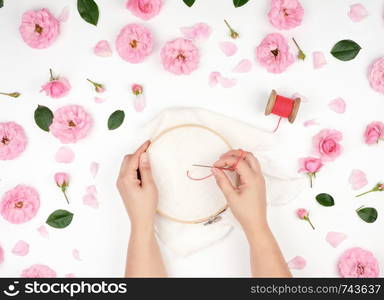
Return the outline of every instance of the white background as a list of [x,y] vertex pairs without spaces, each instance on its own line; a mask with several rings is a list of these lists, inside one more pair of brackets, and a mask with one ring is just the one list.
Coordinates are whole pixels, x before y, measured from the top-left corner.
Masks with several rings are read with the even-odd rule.
[[[384,26],[383,22],[384,0],[363,1],[370,15],[360,23],[354,23],[347,17],[348,7],[356,1],[344,0],[301,1],[306,12],[301,27],[280,32],[289,39],[294,36],[308,56],[304,62],[296,61],[285,73],[278,75],[269,73],[254,60],[254,50],[267,33],[279,32],[268,23],[269,0],[254,0],[241,8],[235,9],[230,0],[197,0],[192,9],[185,6],[181,0],[166,0],[160,14],[152,20],[145,22],[133,16],[119,0],[98,0],[101,16],[97,27],[85,23],[77,14],[75,1],[23,0],[5,0],[5,6],[0,11],[0,91],[20,91],[23,95],[18,99],[0,97],[0,122],[16,121],[25,128],[29,141],[27,149],[17,160],[0,162],[0,195],[21,182],[37,188],[41,197],[41,208],[34,219],[22,225],[12,225],[0,218],[0,242],[6,253],[5,261],[0,267],[0,277],[18,276],[23,269],[35,263],[47,264],[61,276],[73,272],[77,277],[123,276],[130,224],[122,203],[115,188],[115,181],[122,156],[134,150],[143,140],[139,129],[164,108],[176,106],[200,106],[250,123],[263,128],[273,128],[276,122],[275,116],[263,117],[263,110],[267,96],[273,87],[281,94],[289,96],[298,91],[310,100],[303,104],[295,125],[283,123],[278,133],[307,148],[297,147],[297,158],[310,154],[311,137],[323,128],[335,128],[344,133],[344,154],[320,172],[312,190],[308,189],[302,196],[284,207],[270,207],[269,212],[270,225],[287,260],[297,255],[303,256],[307,261],[306,269],[293,272],[295,276],[309,276],[326,277],[337,276],[336,264],[341,253],[349,247],[358,246],[371,250],[379,260],[381,269],[384,270],[383,217],[384,209],[383,194],[375,193],[356,199],[348,183],[349,174],[353,168],[359,168],[367,173],[369,182],[368,189],[383,179],[383,145],[366,146],[363,142],[363,133],[366,125],[372,121],[383,120],[384,96],[370,89],[367,77],[368,66],[375,59],[384,55]],[[186,258],[175,257],[169,250],[161,246],[170,276],[249,276],[248,247],[241,232],[233,231],[226,239],[207,249]],[[92,114],[95,123],[89,137],[70,147],[77,153],[73,164],[65,165],[55,163],[54,156],[61,143],[51,135],[39,129],[34,122],[33,113],[38,104],[49,106],[53,110],[67,104],[79,104]],[[175,76],[163,70],[159,56],[160,47],[167,41],[180,36],[179,27],[192,25],[198,22],[206,22],[213,28],[213,34],[207,42],[199,43],[201,58],[199,69],[189,76]],[[135,65],[123,61],[116,53],[110,58],[96,57],[91,50],[98,40],[106,39],[113,45],[119,30],[125,25],[133,22],[147,25],[154,34],[154,52],[144,63]],[[65,5],[71,6],[70,19],[61,26],[61,35],[50,48],[43,50],[30,49],[21,39],[18,29],[22,13],[30,9],[48,8],[57,17]],[[64,207],[75,213],[74,222],[67,228],[60,231],[49,227],[50,239],[43,239],[36,230],[53,210]],[[55,100],[39,92],[40,86],[49,79],[49,68],[69,79],[73,88],[67,97]],[[341,39],[353,39],[362,46],[361,52],[352,62],[340,62],[328,54],[333,45]],[[94,183],[89,171],[90,161],[99,161],[101,168],[95,182],[99,192],[100,208],[96,210],[81,204],[86,186]],[[219,50],[218,42],[229,40],[223,21],[226,17],[241,36],[236,42],[240,51],[229,59]],[[135,113],[129,87],[136,82],[143,84],[149,107],[142,113]],[[68,171],[71,175],[69,194],[71,204],[69,209],[52,178],[56,171]],[[208,75],[213,71],[220,71],[225,76],[238,78],[238,85],[230,89],[208,87]],[[376,207],[379,212],[379,219],[373,224],[364,223],[356,216],[355,209],[364,204]],[[125,109],[126,121],[118,130],[108,131],[106,127],[107,118],[115,109]],[[107,85],[106,103],[96,105],[93,100],[95,94],[87,81],[87,77]],[[348,239],[335,249],[324,240],[328,231],[346,232]],[[254,69],[248,74],[235,74],[230,71],[243,57],[254,61]],[[14,256],[10,250],[20,238],[31,244],[30,254],[25,257]],[[345,115],[338,115],[327,107],[328,102],[337,97],[345,98],[347,109]],[[318,205],[313,197],[322,191],[334,195],[336,206],[328,208]],[[294,210],[300,207],[310,209],[315,231],[294,216]],[[328,64],[321,69],[314,71],[312,64],[313,51],[324,51]],[[304,121],[315,117],[320,125],[306,128],[302,125]],[[80,263],[70,255],[73,248],[79,249],[82,259]],[[291,51],[297,53],[294,45],[290,41]]]

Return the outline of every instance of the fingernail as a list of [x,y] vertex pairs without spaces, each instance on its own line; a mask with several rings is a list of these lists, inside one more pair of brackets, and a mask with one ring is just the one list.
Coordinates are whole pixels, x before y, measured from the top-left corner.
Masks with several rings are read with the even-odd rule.
[[143,166],[145,166],[149,165],[149,161],[148,154],[149,153],[146,152],[142,153],[140,157],[140,161]]

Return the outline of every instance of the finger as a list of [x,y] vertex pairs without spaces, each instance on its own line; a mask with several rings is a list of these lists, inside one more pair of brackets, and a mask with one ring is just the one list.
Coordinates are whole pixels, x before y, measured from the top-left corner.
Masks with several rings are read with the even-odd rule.
[[240,181],[244,183],[245,182],[246,182],[255,175],[255,173],[251,168],[248,163],[241,159],[239,162],[239,157],[227,156],[225,156],[214,163],[214,166],[220,168],[226,168],[224,167],[230,168],[234,167],[237,164],[236,168],[234,170],[240,177]]
[[150,163],[149,158],[149,156],[147,152],[145,152],[140,155],[139,166],[140,173],[141,177],[141,182],[143,187],[149,186],[149,185],[153,184],[154,181],[153,180]]
[[259,162],[252,152],[247,152],[240,149],[236,150],[231,150],[223,154],[220,158],[228,156],[238,157],[243,153],[244,160],[250,165],[251,169],[257,173],[257,174],[261,174],[261,170]]
[[135,153],[128,155],[125,156],[121,166],[120,173],[120,177],[126,178],[131,182],[135,182],[139,179],[137,171],[139,167],[139,158],[141,154],[147,150],[150,144],[150,141],[147,141],[139,147],[136,151]]
[[212,172],[214,175],[217,184],[224,194],[229,202],[234,193],[236,193],[236,190],[231,181],[228,177],[223,170],[212,168]]
[[125,184],[139,185],[140,183],[136,176],[129,171],[129,165],[132,163],[130,162],[133,158],[133,156],[131,153],[130,155],[126,155],[123,160],[121,165],[119,174],[118,181],[119,183],[119,181]]

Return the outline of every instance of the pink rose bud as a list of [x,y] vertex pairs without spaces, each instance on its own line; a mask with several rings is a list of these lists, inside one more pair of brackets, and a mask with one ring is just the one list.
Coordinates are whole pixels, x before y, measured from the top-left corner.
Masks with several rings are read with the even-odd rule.
[[133,94],[137,96],[138,95],[142,94],[143,93],[143,89],[141,85],[137,84],[133,84],[135,85],[132,85],[132,90]]
[[315,229],[310,219],[309,218],[309,213],[306,209],[302,208],[298,209],[297,208],[296,215],[297,215],[299,219],[307,221],[309,223],[313,230]]
[[355,197],[359,197],[367,194],[372,192],[383,191],[384,191],[384,185],[383,183],[379,183],[375,185],[371,190],[367,191],[355,196]]
[[105,92],[106,89],[105,88],[102,84],[95,82],[89,79],[86,80],[88,81],[94,86],[95,90],[97,93],[101,93]]
[[311,157],[307,157],[305,158],[301,158],[299,159],[300,169],[299,168],[298,172],[303,172],[307,173],[310,179],[310,187],[312,187],[312,180],[316,175],[316,173],[320,170],[323,165],[322,160],[318,158]]
[[68,204],[70,203],[66,194],[66,190],[69,184],[69,176],[68,174],[63,172],[59,172],[54,175],[54,179],[58,187],[60,187]]
[[383,123],[379,121],[376,121],[368,124],[364,133],[364,139],[366,144],[375,144],[379,142],[379,140],[384,138],[384,123]]
[[52,98],[60,98],[67,95],[69,91],[71,88],[71,86],[66,78],[62,77],[54,77],[53,74],[52,70],[50,68],[50,81],[43,85],[41,90],[40,91],[40,92],[45,91],[46,95],[51,97]]

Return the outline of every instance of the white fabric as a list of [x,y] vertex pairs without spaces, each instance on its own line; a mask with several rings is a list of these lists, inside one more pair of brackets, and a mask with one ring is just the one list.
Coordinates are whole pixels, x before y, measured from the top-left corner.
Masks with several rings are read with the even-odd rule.
[[[149,153],[154,175],[159,191],[159,208],[164,212],[177,218],[189,220],[208,216],[222,207],[225,200],[212,178],[201,181],[193,181],[187,178],[186,173],[188,169],[197,177],[209,174],[209,169],[203,170],[191,167],[192,164],[211,164],[218,159],[219,155],[227,151],[228,147],[215,135],[202,129],[182,128],[168,133],[154,143]],[[258,129],[248,124],[199,108],[172,108],[164,111],[145,126],[145,132],[148,137],[153,139],[166,129],[183,124],[198,124],[208,127],[221,134],[231,145],[235,149],[240,148],[253,153],[259,160],[266,182],[268,203],[274,205],[283,205],[298,196],[305,186],[306,182],[304,176],[297,173],[297,159],[289,149],[289,145],[282,145],[278,135]],[[170,248],[179,255],[185,256],[210,245],[226,236],[230,231],[234,223],[234,218],[228,210],[222,214],[222,218],[219,222],[204,226],[203,224],[184,224],[172,221],[160,216],[157,217],[156,226],[158,237]],[[280,159],[281,151],[285,151],[284,160]],[[287,155],[292,155],[292,159],[287,159]]]

